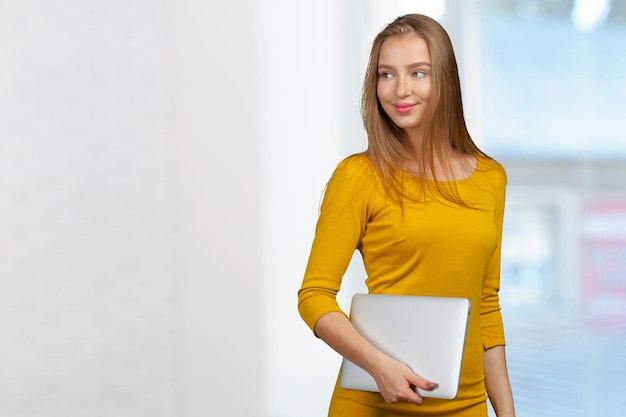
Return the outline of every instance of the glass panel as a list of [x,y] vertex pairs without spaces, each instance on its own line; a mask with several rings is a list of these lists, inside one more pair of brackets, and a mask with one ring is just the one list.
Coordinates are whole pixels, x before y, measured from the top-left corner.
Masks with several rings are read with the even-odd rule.
[[624,42],[626,38],[626,0],[569,0],[477,0],[481,37],[478,45],[471,45],[481,54],[482,114],[485,150],[504,164],[509,174],[509,189],[503,239],[502,277],[502,301],[507,337],[509,368],[518,414],[539,417],[563,416],[574,417],[626,415],[626,406],[620,399],[626,388],[626,198],[626,142],[624,132],[626,84]]

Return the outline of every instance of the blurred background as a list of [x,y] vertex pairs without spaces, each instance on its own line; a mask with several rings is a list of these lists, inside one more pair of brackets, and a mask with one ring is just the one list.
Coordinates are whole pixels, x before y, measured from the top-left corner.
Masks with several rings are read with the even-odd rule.
[[[372,37],[399,14],[418,12],[437,18],[450,32],[460,66],[466,115],[471,134],[483,149],[504,164],[509,175],[501,292],[510,373],[519,416],[623,417],[626,386],[626,85],[626,0],[234,0],[229,2],[125,0],[0,0],[0,415],[4,417],[145,416],[313,417],[324,416],[341,359],[312,334],[297,315],[296,297],[308,255],[324,185],[339,160],[366,147],[358,110],[362,78]],[[356,257],[347,274],[339,300],[346,309],[353,292],[363,291],[364,273]]]

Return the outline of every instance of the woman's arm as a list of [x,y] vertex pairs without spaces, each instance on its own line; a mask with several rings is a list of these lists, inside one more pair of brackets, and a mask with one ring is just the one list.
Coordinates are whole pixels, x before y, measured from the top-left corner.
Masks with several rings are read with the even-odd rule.
[[421,405],[424,399],[410,387],[412,385],[427,390],[435,389],[437,385],[415,374],[405,365],[388,356],[366,341],[354,328],[345,315],[337,312],[331,312],[322,316],[315,325],[315,333],[338,353],[365,370],[373,376],[384,399],[389,403],[406,402]]
[[408,367],[384,354],[369,343],[356,331],[336,301],[336,295],[340,288],[343,276],[365,232],[370,214],[372,199],[375,187],[371,183],[375,173],[368,160],[362,156],[348,157],[339,164],[327,186],[316,228],[316,232],[302,285],[298,293],[298,308],[302,317],[314,333],[340,354],[365,370],[373,376],[385,401],[392,403],[399,402],[407,402],[419,405],[423,402],[423,398],[411,389],[411,385],[424,389],[433,389],[435,385],[414,374]]
[[505,346],[495,346],[484,351],[483,360],[486,387],[489,398],[497,417],[515,417],[514,403],[507,370],[505,350]]

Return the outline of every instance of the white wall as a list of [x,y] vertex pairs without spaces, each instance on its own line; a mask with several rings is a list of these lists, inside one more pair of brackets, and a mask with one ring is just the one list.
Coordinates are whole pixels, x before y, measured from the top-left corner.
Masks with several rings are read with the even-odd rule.
[[182,287],[182,320],[183,356],[182,373],[177,385],[184,407],[183,414],[190,417],[211,415],[254,417],[264,414],[264,372],[262,327],[264,318],[261,297],[262,279],[261,262],[259,152],[258,69],[256,6],[254,1],[207,2],[192,0],[181,0],[174,3],[177,34],[173,58],[177,65],[177,125],[175,130],[181,150],[183,237]]
[[255,1],[224,2],[124,0],[0,2],[0,147],[0,273],[1,277],[0,304],[0,415],[13,417],[34,416],[256,416],[265,412],[261,297],[258,80]]
[[0,3],[0,208],[0,416],[173,416],[171,351],[173,326],[172,287],[178,277],[176,257],[180,247],[178,181],[168,127],[171,117],[167,85],[171,76],[164,65],[168,35],[162,7],[148,0],[64,1],[27,0]]

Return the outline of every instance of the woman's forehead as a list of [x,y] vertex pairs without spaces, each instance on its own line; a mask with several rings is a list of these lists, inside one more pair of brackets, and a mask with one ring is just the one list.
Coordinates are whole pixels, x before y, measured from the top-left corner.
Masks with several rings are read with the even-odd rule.
[[393,35],[384,40],[379,51],[379,61],[409,61],[413,60],[419,62],[430,62],[430,54],[428,46],[423,38],[415,34],[403,34],[401,35]]

